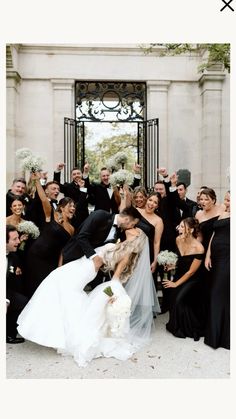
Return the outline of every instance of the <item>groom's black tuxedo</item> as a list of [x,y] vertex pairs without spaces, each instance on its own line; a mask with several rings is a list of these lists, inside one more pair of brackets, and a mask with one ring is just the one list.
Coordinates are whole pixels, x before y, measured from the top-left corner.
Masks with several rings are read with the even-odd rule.
[[74,235],[65,246],[62,250],[63,260],[63,264],[64,264],[82,257],[84,255],[88,258],[95,254],[94,248],[103,245],[110,231],[114,221],[115,215],[103,210],[98,210],[91,213],[88,218],[84,221],[80,228],[79,232]]

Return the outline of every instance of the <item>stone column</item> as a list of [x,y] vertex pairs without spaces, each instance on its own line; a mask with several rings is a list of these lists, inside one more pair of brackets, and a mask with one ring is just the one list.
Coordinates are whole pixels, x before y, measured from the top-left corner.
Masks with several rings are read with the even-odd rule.
[[7,110],[6,127],[6,145],[7,167],[7,177],[6,181],[8,186],[11,185],[13,178],[17,175],[21,175],[19,168],[16,161],[15,155],[16,145],[18,113],[18,104],[19,86],[21,79],[20,74],[16,71],[7,71],[6,88],[6,106]]
[[202,116],[201,139],[202,148],[201,149],[201,164],[202,184],[206,185],[214,189],[218,197],[220,198],[221,184],[221,180],[223,177],[221,165],[222,137],[222,88],[225,77],[224,72],[209,71],[202,75],[199,80],[199,85],[201,89],[202,105]]
[[[163,166],[168,168],[168,90],[171,83],[170,81],[155,80],[153,81],[147,81],[147,119],[152,119],[159,118],[159,163]],[[157,180],[157,175],[155,172],[153,181]],[[154,162],[154,167],[157,167],[158,162]]]
[[[74,118],[75,113],[74,106],[74,80],[70,79],[53,79],[51,80],[53,91],[53,154],[53,163],[55,167],[58,162],[64,162],[64,117]],[[64,173],[62,171],[62,177],[61,181],[63,182]]]

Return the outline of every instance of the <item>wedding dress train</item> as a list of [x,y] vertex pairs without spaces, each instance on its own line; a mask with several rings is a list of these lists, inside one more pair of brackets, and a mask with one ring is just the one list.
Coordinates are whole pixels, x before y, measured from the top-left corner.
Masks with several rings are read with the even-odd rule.
[[[97,357],[114,357],[121,360],[127,359],[142,346],[149,341],[153,322],[153,312],[160,312],[160,309],[150,269],[148,242],[147,238],[145,244],[132,275],[124,287],[117,279],[112,279],[99,285],[88,294],[83,289],[96,275],[93,261],[84,257],[57,268],[44,279],[18,318],[18,333],[28,340],[35,342],[41,345],[56,348],[59,353],[72,355],[79,366],[86,366],[88,362]],[[128,294],[131,299],[131,316],[125,321],[124,336],[120,337],[108,336],[106,332],[107,316],[107,306],[109,298],[103,291],[109,285],[117,298]],[[105,251],[113,248],[114,244],[109,243],[95,250],[102,257]]]

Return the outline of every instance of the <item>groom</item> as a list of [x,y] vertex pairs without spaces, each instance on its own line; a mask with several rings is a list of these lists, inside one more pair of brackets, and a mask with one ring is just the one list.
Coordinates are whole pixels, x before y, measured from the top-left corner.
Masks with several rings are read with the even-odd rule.
[[[63,264],[73,261],[85,255],[88,258],[92,259],[94,263],[96,272],[102,266],[103,262],[102,258],[95,253],[95,248],[109,242],[115,241],[115,235],[117,227],[122,230],[133,228],[139,222],[140,214],[135,207],[125,207],[120,213],[115,215],[103,210],[97,210],[91,213],[87,219],[83,223],[78,233],[75,234],[69,241],[62,250]],[[122,237],[119,232],[119,236]]]

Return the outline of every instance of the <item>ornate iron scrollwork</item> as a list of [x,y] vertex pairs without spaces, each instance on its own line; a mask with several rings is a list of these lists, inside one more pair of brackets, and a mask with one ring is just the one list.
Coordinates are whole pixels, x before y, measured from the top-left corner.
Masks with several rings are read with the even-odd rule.
[[76,120],[81,121],[143,121],[145,117],[146,89],[146,84],[141,82],[84,82],[76,81],[75,85],[76,105]]

